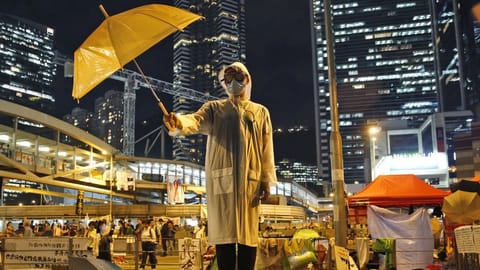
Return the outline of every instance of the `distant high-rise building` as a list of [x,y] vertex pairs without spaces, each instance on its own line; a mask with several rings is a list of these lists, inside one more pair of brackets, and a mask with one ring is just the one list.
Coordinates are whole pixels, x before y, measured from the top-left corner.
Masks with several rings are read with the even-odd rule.
[[[73,107],[71,114],[64,115],[62,119],[66,122],[67,122],[83,130],[91,132],[93,130],[91,129],[95,127],[92,122],[93,120],[93,113],[85,109],[77,107],[75,107],[74,109]],[[74,142],[70,136],[64,135],[63,139],[62,137],[62,142],[67,143],[71,145],[82,145],[84,144],[78,141]]]
[[[437,84],[439,95],[440,111],[465,110],[470,110],[473,114],[472,120],[478,122],[480,114],[480,23],[473,17],[469,3],[474,1],[446,0],[432,0],[432,20],[434,24],[435,55],[437,63],[436,70],[438,79]],[[460,125],[458,121],[454,121],[453,132],[447,133],[449,160],[452,169],[449,177],[468,178],[476,175],[474,168],[478,166],[472,162],[472,152],[477,151],[475,145],[469,142],[475,141],[478,134],[478,123],[472,122],[472,128],[469,135],[470,125]]]
[[65,115],[63,118],[63,120],[73,125],[86,131],[89,131],[92,125],[91,121],[93,117],[93,113],[85,109],[77,107],[75,107],[74,109],[73,107],[71,114]]
[[6,14],[0,13],[0,98],[6,100],[36,109],[43,112],[51,114],[54,112],[55,99],[54,92],[53,83],[56,72],[56,66],[54,61],[55,55],[53,44],[54,44],[54,29],[28,20]]
[[323,191],[322,183],[318,179],[318,169],[316,165],[306,164],[287,159],[283,159],[276,163],[276,168],[277,176],[282,179],[289,179],[306,187],[311,191],[319,195],[324,195]]
[[463,1],[456,0],[452,1],[448,0],[431,0],[432,4],[432,20],[434,22],[434,38],[436,42],[435,51],[435,56],[437,60],[436,70],[438,78],[438,89],[441,107],[440,111],[464,110],[471,109],[478,118],[480,111],[480,24],[474,19],[469,5]]
[[123,116],[124,112],[123,99],[123,91],[108,90],[103,97],[95,99],[93,127],[91,129],[92,133],[117,149],[122,149],[123,145]]
[[[414,0],[407,1],[399,0],[385,1],[381,0],[353,1],[332,0],[332,26],[334,37],[336,74],[340,132],[342,136],[344,177],[346,183],[362,182],[367,179],[369,158],[367,129],[370,124],[383,120],[404,119],[408,124],[408,128],[418,128],[431,114],[436,112],[438,107],[435,74],[430,1]],[[320,175],[325,180],[331,179],[330,170],[330,161],[329,138],[331,130],[327,57],[324,17],[323,1],[313,0],[312,5],[313,22],[312,31],[315,80],[314,86],[316,103],[317,157]]]
[[[198,21],[186,28],[184,32],[177,33],[174,38],[173,80],[175,85],[186,87],[203,92],[207,95],[222,97],[226,95],[218,82],[217,73],[222,66],[238,61],[245,63],[246,57],[246,42],[245,1],[228,0],[216,1],[174,0],[175,6],[192,11],[205,17],[205,19]],[[175,159],[204,164],[206,138],[202,135],[196,135],[182,138],[173,145],[173,155]],[[178,113],[191,112],[199,108],[199,104],[181,97],[173,97],[173,110]]]

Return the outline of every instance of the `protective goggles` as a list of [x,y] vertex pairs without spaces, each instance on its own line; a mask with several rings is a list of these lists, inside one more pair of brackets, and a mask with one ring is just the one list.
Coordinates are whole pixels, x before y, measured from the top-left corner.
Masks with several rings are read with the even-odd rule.
[[222,81],[226,82],[224,83],[229,83],[234,79],[239,82],[243,82],[246,76],[241,70],[238,70],[232,67],[229,67],[225,69],[224,73],[224,77]]

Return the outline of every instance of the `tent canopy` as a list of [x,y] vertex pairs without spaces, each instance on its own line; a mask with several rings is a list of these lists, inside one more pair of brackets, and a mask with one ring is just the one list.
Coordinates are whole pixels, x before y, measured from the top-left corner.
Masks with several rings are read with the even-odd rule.
[[450,193],[439,189],[438,189],[426,183],[420,178],[412,174],[406,174],[404,175],[383,175],[379,176],[373,181],[356,194],[348,197],[348,203],[350,207],[370,205],[375,205],[385,207],[400,207],[420,205],[437,205],[441,206],[443,202],[443,198]]

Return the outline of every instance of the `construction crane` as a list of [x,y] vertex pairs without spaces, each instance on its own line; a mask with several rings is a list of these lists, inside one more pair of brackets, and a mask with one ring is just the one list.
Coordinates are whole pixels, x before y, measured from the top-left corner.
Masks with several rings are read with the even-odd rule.
[[[141,74],[131,70],[125,69],[121,69],[113,74],[110,78],[116,80],[124,82],[124,106],[123,129],[123,154],[130,156],[134,156],[135,144],[135,117],[136,91],[142,87],[146,88],[150,88],[150,86],[158,93],[164,93],[201,103],[203,103],[209,100],[215,100],[219,98],[217,97],[185,87],[150,77],[146,77],[148,84]],[[73,60],[67,57],[56,50],[55,55],[55,63],[64,67],[64,77],[73,77]]]

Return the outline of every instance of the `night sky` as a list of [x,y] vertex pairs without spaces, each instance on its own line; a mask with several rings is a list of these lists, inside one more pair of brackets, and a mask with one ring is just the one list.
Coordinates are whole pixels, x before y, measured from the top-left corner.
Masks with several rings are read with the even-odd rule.
[[[274,127],[285,127],[297,124],[301,124],[313,127],[314,118],[313,107],[312,71],[309,7],[309,2],[305,0],[252,0],[247,2],[247,64],[253,80],[252,100],[265,105],[269,108]],[[159,3],[172,4],[172,1],[110,0],[101,1],[87,0],[68,1],[64,0],[7,0],[0,5],[1,12],[18,16],[55,28],[55,48],[72,59],[73,53],[104,19],[103,15],[98,7],[101,3],[108,13],[112,15],[145,4]],[[102,89],[114,87],[118,90],[123,89],[123,83],[110,80],[105,81],[97,88],[82,98],[78,104],[71,98],[72,78],[63,78],[63,68],[59,68],[56,82],[57,96],[57,118],[69,113],[73,107],[78,106],[93,111],[93,99],[103,95]],[[167,38],[136,59],[146,75],[172,83],[172,38]],[[137,93],[136,120],[149,119],[162,115],[150,90],[141,88]],[[136,70],[134,64],[128,64],[126,68]],[[168,104],[169,96],[159,96]]]
[[[313,124],[313,100],[310,39],[308,9],[308,1],[288,0],[281,1],[271,0],[247,1],[247,65],[252,74],[253,84],[252,99],[265,105],[270,109],[274,125],[279,126],[295,124]],[[170,1],[110,0],[100,1],[84,0],[80,1],[48,0],[7,0],[0,5],[0,12],[16,15],[51,27],[56,30],[56,48],[65,55],[73,58],[73,52],[102,21],[104,17],[97,5],[102,4],[110,15],[145,4],[156,3],[172,4]],[[170,82],[172,81],[172,41],[169,37],[138,58],[138,62],[148,76]],[[63,67],[59,71],[57,99],[65,104],[59,107],[59,115],[68,113],[75,104],[71,97],[72,78],[63,79]],[[80,101],[79,107],[91,108],[92,100],[101,93],[93,91]],[[148,99],[153,98],[147,89],[143,89],[145,97],[140,93],[139,99]],[[139,111],[137,117],[142,117],[145,112]],[[132,63],[126,67],[135,70]],[[110,81],[100,86],[109,85]],[[159,110],[151,113],[161,113]]]

